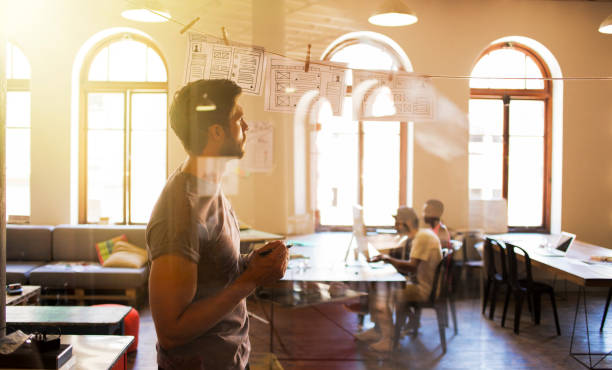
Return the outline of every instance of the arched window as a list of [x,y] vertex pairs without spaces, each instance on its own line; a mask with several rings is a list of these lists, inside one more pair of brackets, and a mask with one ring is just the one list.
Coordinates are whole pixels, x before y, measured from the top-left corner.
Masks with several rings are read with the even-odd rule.
[[120,34],[105,40],[94,47],[86,58],[81,74],[81,93],[82,109],[80,145],[79,223],[101,223],[131,224],[146,223],[158,195],[164,184],[167,173],[167,69],[158,49],[148,38],[134,34]]
[[[551,137],[552,88],[550,80],[542,79],[550,77],[549,69],[534,51],[518,43],[504,42],[488,47],[480,57],[471,74],[469,112],[470,125],[469,156],[469,183],[470,199],[483,200],[506,199],[508,207],[508,225],[511,230],[550,231],[550,221]],[[505,79],[495,79],[490,77],[502,77]]]
[[[352,205],[359,204],[363,206],[365,225],[372,227],[394,226],[393,215],[400,204],[408,204],[412,195],[410,191],[409,155],[408,151],[411,128],[407,122],[354,121],[352,115],[352,75],[350,69],[347,73],[347,95],[345,99],[342,116],[332,116],[322,121],[317,136],[317,176],[316,203],[317,229],[340,229],[353,224]],[[342,37],[334,42],[324,54],[323,59],[338,62],[346,62],[350,68],[381,70],[399,70],[412,71],[412,65],[396,43],[382,35],[366,32],[357,32]],[[390,101],[376,103],[382,106],[393,105],[392,98],[389,94],[383,98]]]
[[9,222],[13,222],[15,216],[30,216],[30,170],[31,166],[30,157],[30,136],[31,126],[30,101],[31,97],[30,88],[31,71],[29,61],[19,48],[13,44],[7,42],[6,53],[6,76],[7,80],[6,111],[6,212]]

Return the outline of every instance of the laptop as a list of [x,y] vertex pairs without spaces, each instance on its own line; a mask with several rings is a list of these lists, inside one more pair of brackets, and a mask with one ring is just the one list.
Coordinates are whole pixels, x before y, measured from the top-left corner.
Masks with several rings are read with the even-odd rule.
[[550,249],[546,248],[546,245],[541,246],[544,247],[537,253],[544,256],[559,257],[563,257],[567,255],[570,250],[573,243],[577,235],[566,232],[562,232],[554,244],[555,245],[554,249]]

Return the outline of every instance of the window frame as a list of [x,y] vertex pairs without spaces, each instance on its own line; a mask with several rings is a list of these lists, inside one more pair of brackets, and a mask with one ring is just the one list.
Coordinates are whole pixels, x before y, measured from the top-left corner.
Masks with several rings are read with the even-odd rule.
[[[369,36],[361,35],[361,38],[348,38],[334,45],[322,56],[322,60],[326,61],[330,61],[335,54],[344,48],[350,46],[363,43],[372,45],[381,49],[387,53],[394,61],[394,65],[398,66],[397,71],[406,72],[406,67],[397,53],[392,47],[383,41]],[[399,121],[400,131],[399,138],[400,142],[399,165],[399,202],[398,206],[407,204],[408,194],[407,180],[408,156],[408,141],[409,129],[407,121]],[[364,120],[358,120],[358,160],[357,164],[358,168],[357,184],[358,188],[358,203],[363,206],[364,194],[363,178],[364,162],[364,147],[365,143]],[[320,221],[320,210],[315,208],[315,231],[319,232],[326,231],[352,231],[352,225],[322,225]],[[380,228],[392,229],[394,226],[382,225],[366,225],[366,229],[382,229]],[[346,97],[352,96],[352,86],[347,86]],[[321,124],[317,124],[316,131],[321,130]]]
[[[95,45],[88,53],[84,61],[80,76],[80,91],[79,98],[80,102],[79,133],[79,153],[78,220],[79,224],[88,224],[87,215],[87,198],[88,178],[87,165],[88,153],[87,149],[88,127],[88,94],[93,93],[122,93],[124,101],[124,156],[123,211],[123,222],[113,223],[119,225],[141,225],[145,223],[131,222],[131,160],[130,156],[131,150],[132,119],[131,114],[132,96],[136,93],[166,93],[166,104],[168,104],[168,65],[161,51],[150,39],[137,34],[124,32],[107,38]],[[129,81],[90,81],[88,78],[91,65],[96,56],[105,48],[112,44],[126,38],[140,42],[154,50],[161,59],[166,70],[166,82]],[[166,161],[165,176],[168,177],[168,122],[166,122]]]
[[509,143],[510,136],[509,131],[509,109],[511,100],[538,100],[544,102],[544,153],[542,225],[533,227],[523,226],[508,226],[509,232],[523,232],[546,233],[550,232],[551,216],[551,194],[552,172],[552,84],[550,71],[543,59],[531,49],[519,43],[511,42],[504,42],[491,45],[480,54],[475,65],[486,55],[493,51],[506,48],[511,48],[519,51],[532,59],[539,69],[544,80],[544,89],[501,89],[479,88],[470,88],[470,99],[487,99],[502,100],[504,109],[503,118],[503,163],[502,186],[502,197],[507,200],[508,196]]
[[[9,46],[17,49],[24,55],[28,62],[30,70],[30,79],[23,79],[11,78],[11,76],[6,75],[6,93],[13,92],[26,92],[30,94],[30,102],[31,100],[31,64],[29,59],[18,45],[10,41],[1,47]],[[31,139],[32,131],[31,112],[32,110],[30,105],[30,110],[28,114],[30,117],[30,123],[28,127],[15,127],[9,126],[8,122],[5,122],[5,132],[9,129],[28,130],[30,135],[30,152],[31,150]],[[29,187],[28,194],[30,198],[30,207],[28,216],[31,220],[32,215],[31,192],[31,184],[32,158],[30,154],[29,173],[30,171],[29,180]],[[8,99],[5,99],[4,103],[5,115],[8,108]],[[8,219],[10,215],[8,213],[5,215],[6,223],[9,224]],[[9,155],[6,152],[6,145],[5,148],[5,155]],[[11,65],[13,65],[13,60],[11,60]],[[9,180],[6,177],[5,180]]]

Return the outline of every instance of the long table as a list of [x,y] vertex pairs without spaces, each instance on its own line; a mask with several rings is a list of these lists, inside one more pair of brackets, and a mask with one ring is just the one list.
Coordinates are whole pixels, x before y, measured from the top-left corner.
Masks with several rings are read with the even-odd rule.
[[[533,267],[538,268],[555,273],[560,277],[577,284],[580,288],[578,296],[570,346],[570,355],[585,367],[594,369],[604,358],[612,353],[592,353],[590,349],[590,341],[589,336],[586,288],[591,287],[605,287],[612,288],[612,263],[597,263],[590,260],[590,256],[601,256],[612,257],[612,249],[605,248],[576,240],[571,247],[571,257],[547,255],[545,246],[549,243],[554,242],[558,239],[558,235],[531,233],[510,233],[504,234],[486,235],[489,238],[516,245],[526,250],[529,255]],[[584,305],[588,348],[587,353],[579,352],[574,352],[574,336],[581,301]],[[605,356],[593,364],[592,356],[599,355]],[[581,360],[580,356],[588,356],[589,360],[588,364]]]

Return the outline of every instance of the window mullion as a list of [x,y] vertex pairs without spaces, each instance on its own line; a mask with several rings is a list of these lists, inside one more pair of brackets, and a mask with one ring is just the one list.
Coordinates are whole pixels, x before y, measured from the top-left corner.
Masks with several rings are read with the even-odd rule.
[[124,180],[123,203],[123,224],[128,224],[130,218],[128,209],[130,202],[129,200],[130,196],[130,169],[129,164],[130,158],[129,154],[131,150],[130,145],[131,123],[131,90],[127,89],[124,94],[125,101],[124,106],[125,106],[124,115]]
[[503,168],[502,195],[504,199],[508,200],[508,182],[509,160],[509,116],[510,100],[510,96],[504,94],[503,101],[503,154]]
[[358,204],[363,206],[364,198],[364,194],[363,196],[364,188],[363,182],[364,176],[364,126],[363,121],[360,120],[358,123],[358,156],[359,154],[358,163]]

